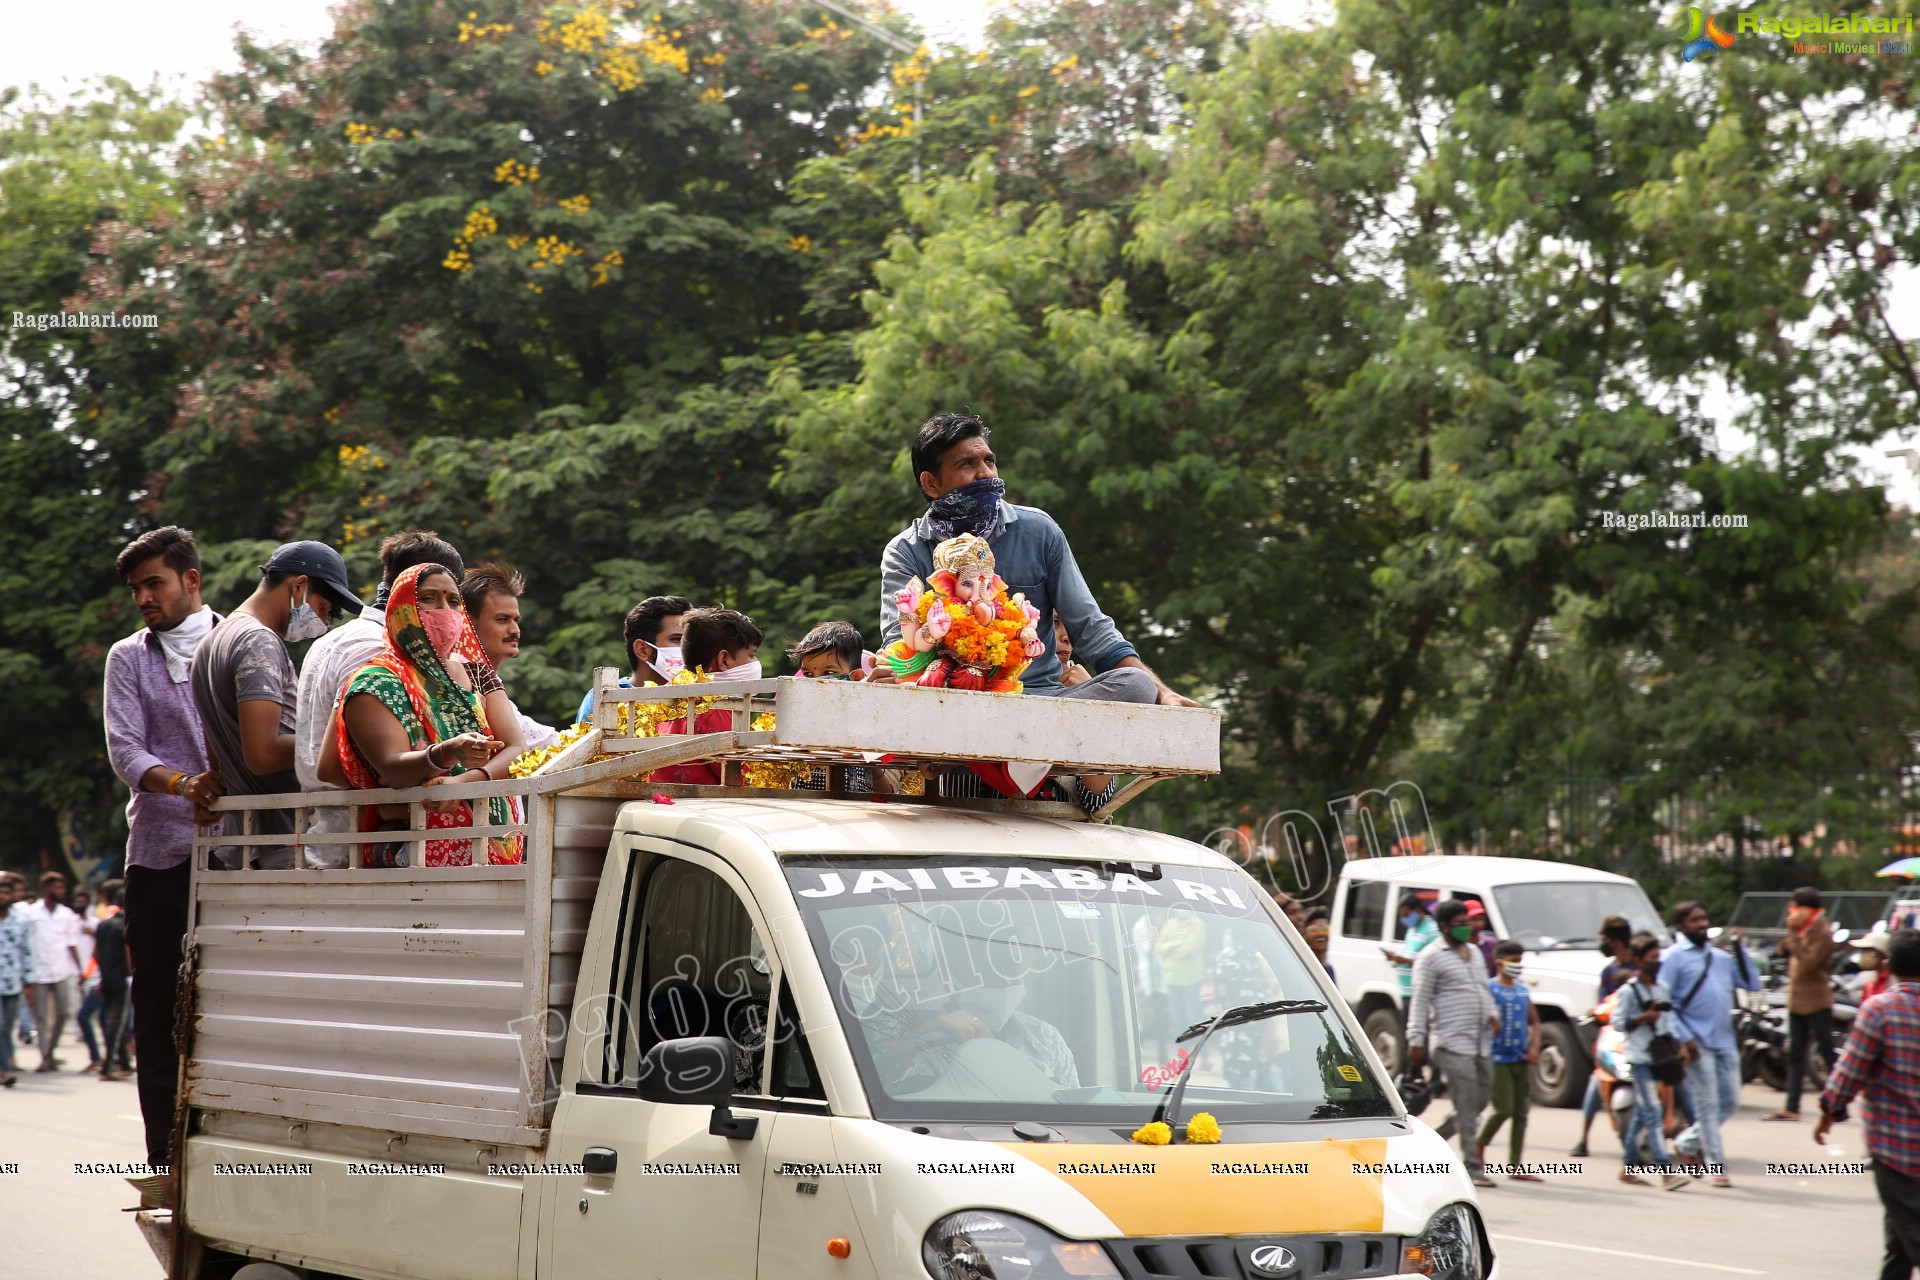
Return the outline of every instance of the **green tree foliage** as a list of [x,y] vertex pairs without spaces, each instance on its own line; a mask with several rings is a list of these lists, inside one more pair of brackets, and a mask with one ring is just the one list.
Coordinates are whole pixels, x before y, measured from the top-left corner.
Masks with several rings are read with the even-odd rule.
[[[0,719],[15,729],[0,745],[0,768],[10,780],[2,811],[19,850],[53,851],[57,816],[77,817],[82,837],[101,842],[113,831],[116,796],[105,763],[97,704],[100,669],[108,646],[138,622],[110,573],[110,556],[142,518],[132,499],[143,487],[147,464],[137,444],[118,436],[100,416],[101,389],[91,364],[105,331],[89,328],[14,326],[12,315],[0,330],[0,551],[0,589],[11,603],[0,615]],[[95,243],[114,223],[137,225],[165,217],[176,203],[165,155],[186,120],[186,109],[155,92],[112,81],[76,99],[10,89],[0,94],[0,294],[10,311],[51,319],[86,309],[80,297]]]
[[668,589],[750,603],[760,582],[789,580],[777,520],[765,507],[772,429],[756,412],[756,370],[793,335],[802,301],[806,242],[789,231],[785,189],[797,164],[841,145],[859,121],[858,99],[883,67],[877,49],[800,0],[720,0],[647,9],[625,3],[492,5],[409,2],[352,8],[317,54],[246,46],[243,70],[211,86],[223,133],[198,148],[188,175],[190,210],[153,254],[129,243],[118,296],[162,308],[187,377],[157,455],[166,512],[218,539],[298,530],[344,544],[363,579],[377,577],[369,555],[381,534],[415,523],[437,527],[473,557],[501,554],[524,566],[533,584],[532,629],[548,641],[520,665],[515,684],[552,715],[574,704],[591,661],[617,658],[620,616],[637,597]]
[[[1916,259],[1909,82],[1868,59],[1788,57],[1757,37],[1702,65],[1680,62],[1678,33],[1620,5],[1342,0],[1324,28],[1263,27],[1238,0],[1020,0],[997,14],[983,48],[898,55],[806,0],[677,0],[673,3],[405,0],[348,7],[316,51],[245,45],[241,70],[206,87],[208,120],[146,202],[89,198],[58,216],[60,253],[0,229],[0,266],[99,307],[160,313],[162,329],[11,348],[45,383],[4,483],[78,519],[19,545],[25,585],[103,558],[128,526],[170,519],[199,528],[235,593],[261,540],[299,534],[341,543],[364,582],[381,534],[421,524],[528,571],[529,652],[506,674],[522,702],[555,719],[572,707],[591,664],[618,660],[617,619],[638,596],[669,589],[750,608],[778,641],[832,615],[876,632],[878,548],[919,507],[904,450],[918,420],[960,407],[987,418],[1013,495],[1059,517],[1104,604],[1162,674],[1227,711],[1229,776],[1157,794],[1154,820],[1189,831],[1293,808],[1317,817],[1354,789],[1418,780],[1446,839],[1527,852],[1574,828],[1567,779],[1597,779],[1610,804],[1579,848],[1647,856],[1684,802],[1688,839],[1824,835],[1833,850],[1885,843],[1885,782],[1907,766],[1917,719],[1910,530],[1857,475],[1857,450],[1914,420],[1920,373],[1887,318],[1888,267]],[[0,657],[78,707],[104,616],[4,625]],[[78,155],[147,110],[124,95],[59,117]],[[1608,515],[1743,515],[1746,527],[1622,530]],[[53,754],[97,789],[102,774],[76,738]],[[1734,443],[1718,439],[1707,396],[1738,406]],[[42,202],[8,163],[2,199]]]

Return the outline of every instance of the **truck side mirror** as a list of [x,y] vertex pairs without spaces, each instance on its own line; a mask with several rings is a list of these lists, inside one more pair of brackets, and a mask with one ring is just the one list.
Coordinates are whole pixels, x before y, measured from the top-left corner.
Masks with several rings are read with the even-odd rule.
[[757,1117],[734,1117],[727,1106],[733,1096],[734,1045],[727,1037],[707,1036],[664,1040],[647,1050],[637,1087],[640,1098],[649,1102],[679,1105],[707,1105],[713,1108],[708,1133],[732,1139],[752,1138],[757,1128]]

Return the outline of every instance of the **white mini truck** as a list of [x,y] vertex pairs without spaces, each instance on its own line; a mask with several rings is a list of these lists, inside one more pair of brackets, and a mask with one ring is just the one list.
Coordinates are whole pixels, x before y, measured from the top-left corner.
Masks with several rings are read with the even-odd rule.
[[[1218,770],[1217,712],[785,679],[723,687],[731,732],[632,737],[636,708],[687,690],[622,690],[597,672],[594,728],[527,779],[410,790],[223,801],[232,833],[198,840],[182,997],[188,1035],[170,1200],[139,1218],[173,1280],[353,1277],[359,1280],[900,1280],[1428,1277],[1485,1280],[1499,1271],[1463,1168],[1429,1128],[1408,1116],[1354,1018],[1266,894],[1236,865],[1194,843],[1109,824],[1110,810],[1156,779]],[[1047,762],[1060,774],[1128,776],[1112,804],[1091,818],[1076,805],[847,794],[850,768],[950,766],[969,760]],[[407,830],[318,838],[355,849],[346,869],[220,870],[214,848],[281,844],[236,813],[327,804],[408,806]],[[508,829],[426,830],[424,801],[514,795],[521,864],[426,867],[420,840]],[[742,786],[765,764],[818,766],[826,792]],[[647,782],[657,768],[715,760],[722,786]]]

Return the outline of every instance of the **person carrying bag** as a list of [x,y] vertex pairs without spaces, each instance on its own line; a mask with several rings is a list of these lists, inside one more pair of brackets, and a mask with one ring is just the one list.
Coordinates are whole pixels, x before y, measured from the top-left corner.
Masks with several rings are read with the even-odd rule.
[[1671,1191],[1686,1185],[1690,1178],[1674,1172],[1663,1142],[1658,1085],[1676,1083],[1685,1073],[1669,989],[1657,979],[1661,960],[1659,939],[1642,932],[1629,941],[1629,951],[1636,974],[1618,993],[1612,1021],[1627,1039],[1626,1056],[1631,1065],[1635,1106],[1623,1135],[1623,1167],[1619,1176],[1622,1182],[1646,1185],[1639,1173],[1638,1155],[1642,1140],[1659,1171],[1663,1188]]

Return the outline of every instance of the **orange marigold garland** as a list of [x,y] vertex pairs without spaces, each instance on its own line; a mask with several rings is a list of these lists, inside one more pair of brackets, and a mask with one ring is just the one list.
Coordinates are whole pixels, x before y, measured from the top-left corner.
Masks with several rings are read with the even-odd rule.
[[1008,596],[1006,583],[996,575],[991,550],[983,539],[962,535],[939,544],[933,555],[936,571],[927,585],[914,578],[895,598],[902,620],[902,639],[890,646],[883,655],[901,683],[1013,693],[1023,690],[1019,677],[1043,648],[1037,636],[1038,612],[1019,595]]

